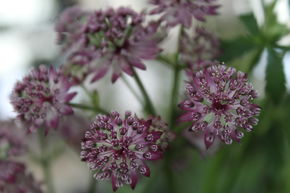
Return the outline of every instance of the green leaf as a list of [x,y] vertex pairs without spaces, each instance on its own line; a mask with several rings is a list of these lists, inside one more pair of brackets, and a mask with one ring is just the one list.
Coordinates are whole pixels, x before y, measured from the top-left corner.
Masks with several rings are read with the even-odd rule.
[[253,55],[251,60],[249,64],[249,66],[247,72],[252,72],[252,71],[259,61],[263,52],[263,49],[265,48],[261,47],[259,48],[258,48],[254,50],[254,55]]
[[220,57],[220,61],[224,62],[228,62],[236,58],[240,57],[245,54],[251,51],[255,48],[255,46],[254,42],[249,39],[251,38],[245,37],[240,37],[230,40],[222,40],[221,45],[223,52],[222,56]]
[[275,103],[279,103],[284,96],[284,95],[286,91],[286,80],[283,68],[283,60],[282,62],[283,57],[284,56],[278,53],[273,49],[272,48],[268,48],[268,61],[266,69],[266,93],[271,100]]
[[242,15],[239,17],[240,19],[247,28],[250,33],[254,35],[257,35],[255,34],[260,33],[259,27],[256,20],[254,15],[252,14],[254,13],[249,13],[251,14]]
[[268,42],[272,45],[282,38],[284,36],[290,33],[290,31],[287,27],[287,26],[278,22],[277,16],[274,11],[277,1],[272,1],[274,2],[264,7],[265,17],[265,22],[262,27],[264,36],[266,42]]

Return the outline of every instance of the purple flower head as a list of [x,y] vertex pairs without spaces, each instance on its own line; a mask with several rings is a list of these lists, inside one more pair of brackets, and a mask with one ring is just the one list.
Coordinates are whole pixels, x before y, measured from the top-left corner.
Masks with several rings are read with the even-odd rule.
[[164,144],[166,139],[167,131],[162,129],[162,127],[152,124],[152,118],[147,120],[141,119],[129,112],[127,112],[123,120],[117,112],[113,112],[108,115],[98,115],[95,121],[91,124],[91,128],[86,133],[82,145],[81,159],[86,162],[91,170],[95,171],[94,177],[99,180],[111,179],[112,183],[112,187],[114,191],[125,184],[129,184],[133,190],[138,182],[139,175],[150,177],[150,170],[146,163],[147,160],[157,160],[162,158]]
[[20,134],[24,134],[20,131],[17,131],[17,128],[15,123],[11,121],[1,121],[0,124],[0,159],[8,159],[14,156],[18,156],[22,155],[25,151],[26,148],[22,139],[23,136]]
[[83,69],[84,75],[93,74],[92,82],[96,81],[105,76],[110,68],[113,70],[112,78],[112,82],[114,82],[121,76],[122,72],[133,75],[133,69],[134,67],[145,70],[146,68],[142,60],[147,60],[154,59],[161,50],[158,46],[158,42],[160,41],[160,37],[157,37],[158,23],[154,22],[145,25],[144,14],[140,14],[128,8],[121,7],[117,9],[97,10],[88,14],[87,21],[83,26],[81,35],[75,43],[71,46],[72,48],[68,54],[67,63],[68,66],[77,66]]
[[150,3],[156,6],[151,12],[151,14],[161,14],[161,16],[160,20],[166,22],[168,26],[174,27],[175,26],[179,24],[187,28],[191,27],[192,23],[192,19],[193,17],[198,20],[201,21],[205,21],[205,17],[208,15],[215,15],[217,14],[217,10],[219,7],[219,5],[215,5],[216,0],[151,0]]
[[52,67],[47,67],[43,66],[34,69],[21,81],[16,83],[15,87],[11,95],[11,102],[20,119],[21,120],[28,125],[28,132],[34,131],[40,127],[44,127],[47,133],[50,128],[56,128],[59,122],[59,118],[63,115],[73,114],[73,109],[67,104],[76,94],[76,92],[70,93],[69,92],[71,85],[66,76],[56,70]]
[[42,191],[40,187],[40,184],[36,182],[31,174],[27,174],[25,170],[25,166],[22,164],[17,162],[0,160],[0,192],[3,193],[42,193]]
[[237,71],[233,68],[222,65],[214,65],[198,72],[193,76],[186,86],[187,98],[178,106],[186,112],[180,117],[180,121],[193,122],[190,130],[204,135],[204,142],[207,148],[211,146],[216,138],[218,138],[226,144],[231,144],[233,140],[239,142],[244,135],[242,129],[243,129],[249,132],[253,130],[253,126],[257,124],[259,120],[254,116],[258,116],[260,112],[260,107],[257,105],[252,103],[252,100],[257,97],[257,94],[253,87],[249,82],[245,73]]
[[218,58],[220,54],[220,43],[218,38],[204,28],[202,27],[196,27],[194,31],[194,37],[190,36],[187,32],[183,32],[179,43],[180,51],[180,58],[182,63],[187,64],[188,68],[187,72],[189,76],[192,76],[192,73],[200,70],[210,65],[217,64],[217,62],[211,62],[214,60]]

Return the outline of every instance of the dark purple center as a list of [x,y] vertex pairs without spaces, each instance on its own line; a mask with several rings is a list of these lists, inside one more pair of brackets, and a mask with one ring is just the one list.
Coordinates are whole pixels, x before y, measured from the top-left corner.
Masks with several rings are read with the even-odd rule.
[[212,108],[216,111],[226,111],[228,106],[227,104],[223,104],[218,101],[216,101],[212,103]]

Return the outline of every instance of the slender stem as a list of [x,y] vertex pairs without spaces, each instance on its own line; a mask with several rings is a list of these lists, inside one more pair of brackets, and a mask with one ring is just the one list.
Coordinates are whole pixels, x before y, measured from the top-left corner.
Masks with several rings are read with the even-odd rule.
[[107,114],[108,112],[100,107],[93,106],[89,106],[82,104],[73,103],[69,103],[69,105],[75,108],[81,109],[84,110],[89,110],[94,112],[99,113]]
[[178,97],[179,86],[180,76],[180,69],[178,65],[178,54],[177,52],[176,57],[174,69],[174,76],[172,89],[171,94],[170,106],[169,115],[169,126],[171,127],[173,126],[176,112],[176,108]]
[[138,94],[133,88],[130,84],[128,80],[123,76],[121,76],[122,79],[126,85],[132,93],[140,103],[143,103],[143,100],[142,99]]
[[174,174],[171,167],[171,163],[170,161],[172,156],[170,155],[168,155],[165,159],[165,163],[164,168],[165,166],[165,171],[168,187],[168,193],[176,193],[178,192],[176,188],[174,177]]
[[95,193],[97,188],[97,186],[96,188],[97,183],[96,179],[95,179],[91,176],[90,175],[91,179],[88,191],[86,192],[89,193]]
[[40,162],[43,172],[44,177],[47,187],[47,192],[50,193],[55,193],[54,185],[53,182],[51,174],[51,161],[46,155],[47,145],[45,144],[44,131],[45,130],[42,130],[38,132],[39,143],[41,150],[41,157]]
[[178,42],[177,49],[174,60],[174,76],[172,88],[171,97],[170,107],[171,109],[169,111],[169,125],[171,128],[172,130],[175,121],[176,115],[176,109],[179,91],[180,73],[181,69],[179,62],[179,49],[180,51],[179,45],[180,39],[181,39],[184,32],[184,27],[182,26],[180,26],[180,28],[178,36]]
[[132,69],[134,76],[135,80],[141,91],[144,97],[146,105],[148,108],[148,112],[154,115],[156,114],[156,112],[149,96],[140,78],[134,69],[132,67]]
[[46,163],[42,165],[45,178],[45,180],[47,184],[47,192],[50,193],[55,193],[54,187],[52,179],[51,170],[51,166],[49,162],[43,162]]

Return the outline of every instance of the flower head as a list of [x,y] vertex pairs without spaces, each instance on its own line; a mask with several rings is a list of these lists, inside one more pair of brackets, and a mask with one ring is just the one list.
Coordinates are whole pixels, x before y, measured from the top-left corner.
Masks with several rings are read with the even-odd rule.
[[144,23],[144,14],[140,14],[128,8],[121,7],[117,9],[98,10],[88,14],[86,21],[82,27],[82,32],[78,39],[71,47],[73,48],[68,54],[68,58],[67,65],[72,66],[78,66],[83,69],[85,74],[93,74],[92,83],[106,75],[109,69],[112,68],[113,72],[112,77],[112,82],[115,82],[123,72],[133,76],[133,68],[136,67],[143,70],[146,68],[142,60],[147,60],[154,59],[155,57],[161,50],[158,46],[159,37],[156,36],[156,32],[158,28],[158,23],[152,22],[146,25]]
[[152,124],[152,119],[144,120],[132,115],[130,112],[127,112],[123,120],[117,112],[114,112],[108,115],[98,115],[95,121],[91,124],[91,128],[86,133],[82,145],[81,159],[88,163],[90,169],[96,172],[94,176],[97,180],[112,179],[112,188],[115,191],[124,184],[130,185],[132,189],[136,186],[139,174],[145,176],[150,176],[150,170],[146,163],[147,160],[157,160],[161,158],[164,150],[164,144],[167,139],[167,132],[163,126],[156,126],[156,124]]
[[74,92],[69,94],[69,89],[71,85],[66,76],[65,76],[58,71],[51,67],[40,66],[40,67],[32,70],[29,75],[23,78],[22,82],[17,82],[13,91],[11,95],[11,102],[15,110],[19,114],[18,117],[25,123],[27,123],[29,132],[34,131],[39,127],[45,127],[47,133],[50,128],[56,128],[58,124],[61,115],[66,115],[74,113],[72,109],[67,103],[77,94]]
[[193,72],[196,72],[204,68],[214,64],[218,62],[212,62],[212,61],[217,59],[220,54],[220,43],[218,38],[204,28],[202,27],[196,27],[194,31],[194,37],[190,36],[187,32],[183,31],[179,44],[180,50],[181,62],[187,65],[188,67],[187,73],[191,76]]
[[0,160],[0,192],[5,193],[42,193],[42,191],[40,188],[40,184],[34,181],[34,179],[32,175],[26,173],[24,165],[20,163],[11,161],[6,161]]
[[234,140],[238,142],[244,137],[243,129],[249,132],[253,130],[253,126],[257,124],[259,120],[254,116],[258,116],[260,112],[260,107],[252,103],[252,100],[258,96],[252,85],[248,81],[245,73],[238,71],[238,72],[233,68],[222,65],[215,65],[207,68],[196,73],[188,83],[186,86],[187,95],[187,99],[180,103],[180,108],[186,112],[180,117],[180,121],[185,121],[192,122],[191,131],[203,134],[206,147],[209,148],[213,143],[216,138],[218,138],[226,144],[231,144]]
[[166,22],[168,26],[172,27],[177,25],[180,24],[187,28],[189,28],[192,24],[192,19],[193,17],[198,20],[201,21],[205,21],[205,17],[208,15],[216,15],[217,13],[218,5],[212,4],[217,0],[151,0],[150,3],[156,6],[151,12],[151,14],[161,14],[161,20]]

